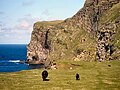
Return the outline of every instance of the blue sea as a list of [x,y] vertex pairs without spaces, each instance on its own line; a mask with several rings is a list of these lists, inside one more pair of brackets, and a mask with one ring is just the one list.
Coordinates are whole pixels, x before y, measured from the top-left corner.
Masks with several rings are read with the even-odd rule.
[[14,44],[16,45],[10,44],[0,44],[0,72],[16,72],[17,71],[26,70],[30,69],[29,65],[25,64],[26,63],[21,63],[22,60],[23,62],[27,59],[26,55],[27,57],[27,50],[26,46],[28,45],[23,45],[19,44],[21,45],[18,45]]

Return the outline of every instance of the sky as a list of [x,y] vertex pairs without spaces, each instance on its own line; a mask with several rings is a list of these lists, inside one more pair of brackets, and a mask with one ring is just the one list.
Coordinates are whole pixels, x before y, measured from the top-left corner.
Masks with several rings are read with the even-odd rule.
[[45,21],[60,20],[64,20],[71,17],[75,14],[83,7],[85,0],[0,0],[0,44],[28,44],[30,41],[31,37],[31,33],[33,29],[33,24],[38,21]]

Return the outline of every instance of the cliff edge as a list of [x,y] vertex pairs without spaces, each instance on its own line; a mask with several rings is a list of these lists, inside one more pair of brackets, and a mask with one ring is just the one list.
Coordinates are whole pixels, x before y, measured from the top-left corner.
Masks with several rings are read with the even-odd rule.
[[120,51],[119,53],[120,47],[120,4],[120,0],[86,0],[86,1],[83,8],[78,11],[74,16],[63,21],[53,21],[45,22],[47,21],[41,22],[36,22],[33,27],[33,30],[30,43],[28,44],[27,51],[27,62],[31,64],[41,64],[47,67],[51,66],[54,61],[59,60],[63,60],[86,61],[92,61],[96,60],[100,61],[113,60],[120,59]]

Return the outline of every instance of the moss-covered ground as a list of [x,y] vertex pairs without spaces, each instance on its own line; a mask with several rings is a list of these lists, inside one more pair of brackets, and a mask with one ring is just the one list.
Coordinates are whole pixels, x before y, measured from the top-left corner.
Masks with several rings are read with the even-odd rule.
[[[41,74],[43,70],[44,69],[37,69],[24,71],[7,73],[0,73],[0,90],[119,90],[120,88],[120,61],[115,61],[97,62],[88,62],[68,61],[63,61],[65,60],[57,62],[57,65],[58,69],[54,70],[48,70],[49,75],[48,77],[49,81],[42,81]],[[76,81],[75,76],[76,72],[80,74],[80,80]],[[111,65],[111,67],[109,66],[107,65]]]

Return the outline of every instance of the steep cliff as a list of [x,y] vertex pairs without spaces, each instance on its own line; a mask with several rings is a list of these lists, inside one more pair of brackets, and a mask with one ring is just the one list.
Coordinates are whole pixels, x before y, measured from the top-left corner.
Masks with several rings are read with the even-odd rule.
[[113,60],[120,59],[120,35],[119,36],[120,32],[120,3],[117,4],[112,7],[112,8],[102,15],[99,21],[99,25],[97,33],[97,52],[96,52],[98,60],[100,61],[109,60]]
[[120,46],[119,48],[120,42],[119,38],[120,30],[119,24],[120,18],[120,3],[119,5],[120,0],[86,0],[84,7],[75,14],[74,16],[63,21],[40,22],[36,22],[33,27],[33,30],[31,40],[29,44],[28,45],[28,50],[27,54],[28,58],[27,62],[36,64],[37,63],[44,64],[46,67],[51,65],[53,61],[58,60],[63,60],[63,59],[67,60],[88,61],[99,60],[99,61],[119,59],[119,53]]

